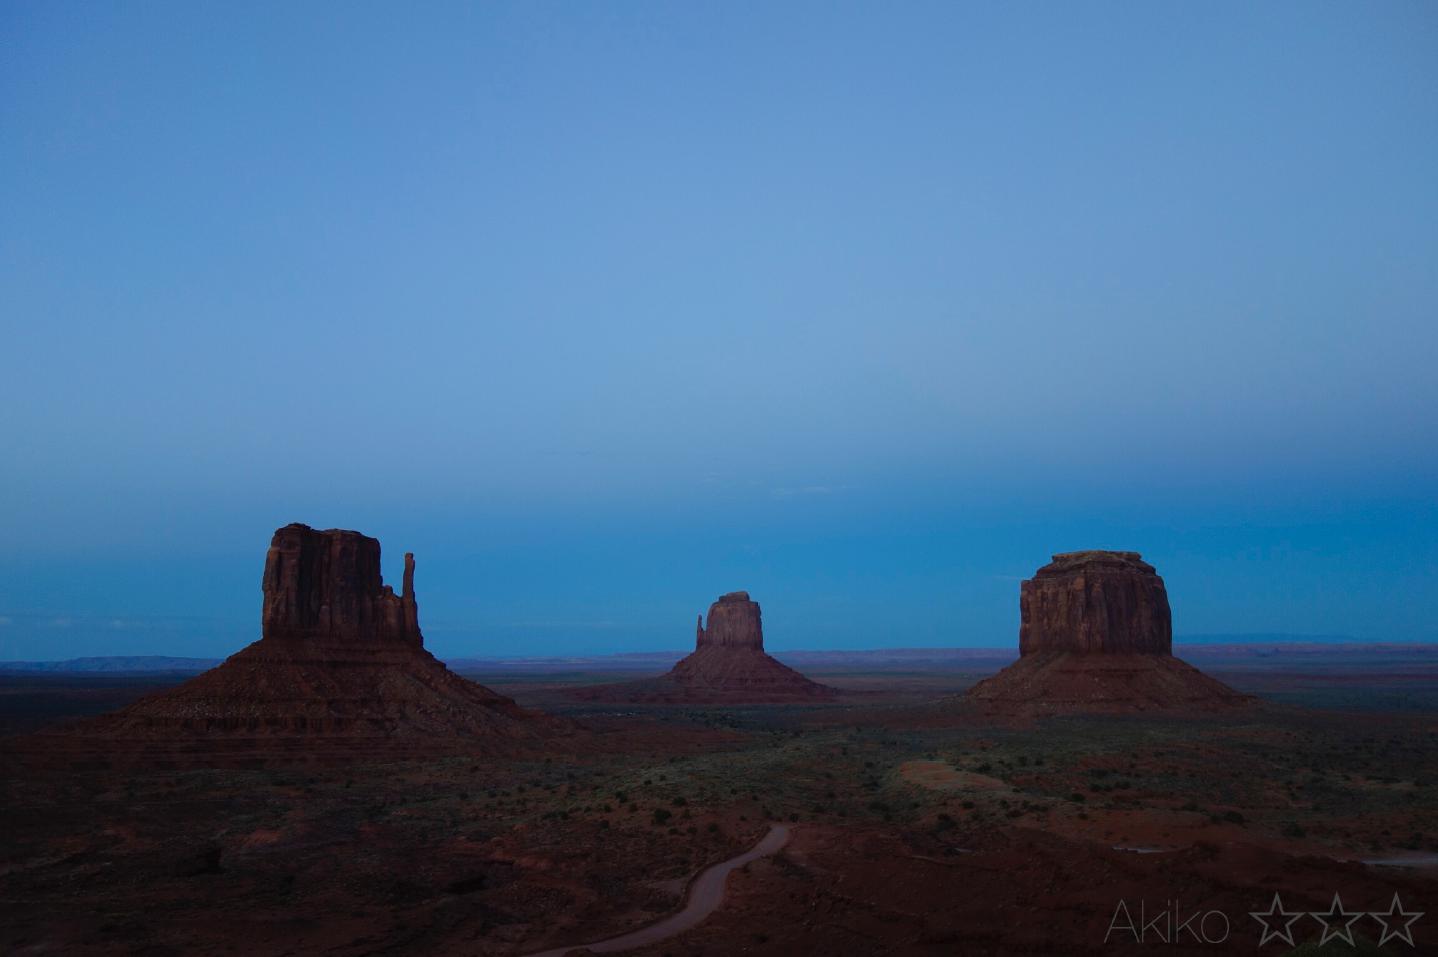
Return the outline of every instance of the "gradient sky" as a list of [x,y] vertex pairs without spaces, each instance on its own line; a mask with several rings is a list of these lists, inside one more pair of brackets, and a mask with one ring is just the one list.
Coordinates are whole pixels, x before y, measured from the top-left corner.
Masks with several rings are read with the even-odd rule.
[[1371,640],[1438,640],[1438,14],[1433,3],[817,4],[16,3],[0,4],[0,659],[50,659],[96,654],[225,655],[258,636],[261,567],[271,531],[286,522],[355,528],[382,539],[388,579],[413,549],[424,632],[439,655],[509,655],[683,648],[698,614],[720,592],[746,587],[763,605],[770,648],[1015,644],[1018,582],[1058,551],[1098,546],[1140,550],[1167,579],[1178,632],[1344,633]]

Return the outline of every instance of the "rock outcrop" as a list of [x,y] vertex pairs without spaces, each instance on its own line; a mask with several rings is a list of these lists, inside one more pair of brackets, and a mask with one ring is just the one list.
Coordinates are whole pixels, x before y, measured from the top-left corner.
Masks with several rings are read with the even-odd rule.
[[707,628],[701,615],[696,643],[696,651],[711,648],[741,649],[763,651],[762,627],[760,606],[749,598],[747,591],[738,591],[724,594],[710,606]]
[[1171,654],[1172,640],[1171,614],[1164,582],[1137,552],[1085,551],[1053,555],[1053,562],[1039,569],[1032,579],[1022,582],[1020,594],[1020,655],[1057,651],[1112,653]]
[[418,646],[422,644],[413,585],[414,559],[412,552],[405,555],[403,594],[397,597],[390,586],[382,584],[379,541],[356,532],[336,529],[319,531],[295,522],[276,531],[267,554],[263,579],[262,638],[339,638],[364,641],[396,641]]
[[405,555],[403,594],[397,596],[380,578],[380,542],[353,531],[314,529],[296,523],[275,531],[263,575],[262,637],[212,669],[172,689],[145,697],[121,710],[78,726],[74,734],[189,743],[194,753],[237,747],[264,754],[281,745],[288,750],[319,749],[326,757],[461,745],[465,750],[514,751],[558,731],[570,730],[569,724],[520,707],[513,700],[453,673],[423,648],[415,595],[413,555]]
[[1053,555],[1053,560],[1020,586],[1020,660],[971,688],[964,701],[987,712],[1027,715],[1097,712],[1120,713],[1146,711],[1216,711],[1251,704],[1251,700],[1173,656],[1171,614],[1164,582],[1137,552],[1085,551]]
[[813,681],[764,652],[761,609],[744,590],[725,594],[710,606],[707,627],[702,615],[697,622],[695,651],[678,662],[668,673],[653,679],[577,689],[571,694],[584,700],[665,703],[777,703],[827,700],[837,696],[837,690]]

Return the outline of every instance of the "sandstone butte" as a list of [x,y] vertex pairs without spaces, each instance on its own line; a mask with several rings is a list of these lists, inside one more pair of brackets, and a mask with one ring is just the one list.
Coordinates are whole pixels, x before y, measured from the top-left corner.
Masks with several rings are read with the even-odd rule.
[[573,695],[586,700],[641,702],[752,703],[780,703],[830,700],[838,695],[837,690],[810,680],[764,652],[761,609],[744,590],[723,595],[709,607],[707,628],[703,615],[698,620],[694,652],[679,661],[669,672],[656,678],[574,690]]
[[986,711],[1033,715],[1082,712],[1213,711],[1248,705],[1251,700],[1173,656],[1171,613],[1164,581],[1137,552],[1093,550],[1053,555],[1053,560],[1020,585],[1020,660],[968,690],[965,701]]
[[511,699],[453,673],[424,648],[414,587],[414,557],[406,553],[402,594],[381,582],[379,541],[356,532],[336,529],[318,531],[300,523],[277,529],[267,553],[262,583],[261,638],[210,670],[174,688],[144,697],[124,709],[74,726],[75,735],[192,742],[202,747],[223,741],[328,742],[322,750],[363,752],[371,745],[389,743],[403,748],[464,744],[482,750],[505,750],[568,728],[567,723],[521,707]]

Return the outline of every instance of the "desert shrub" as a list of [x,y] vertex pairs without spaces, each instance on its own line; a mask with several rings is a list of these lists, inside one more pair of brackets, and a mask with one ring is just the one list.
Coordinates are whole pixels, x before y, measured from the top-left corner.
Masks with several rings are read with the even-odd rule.
[[664,808],[655,808],[653,811],[653,823],[657,825],[663,824],[669,820],[672,816],[672,812]]

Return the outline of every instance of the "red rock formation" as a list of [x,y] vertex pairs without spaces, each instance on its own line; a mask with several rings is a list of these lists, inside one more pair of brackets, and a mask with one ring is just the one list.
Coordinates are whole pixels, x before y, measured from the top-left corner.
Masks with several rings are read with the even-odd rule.
[[965,701],[989,713],[1033,716],[1079,713],[1196,712],[1219,711],[1250,704],[1252,700],[1172,655],[1116,653],[1090,654],[1060,651],[1028,654],[995,675],[976,684],[965,694]]
[[976,685],[964,696],[967,702],[990,712],[1033,715],[1081,712],[1210,711],[1245,705],[1252,701],[1171,655],[1171,615],[1164,582],[1136,552],[1086,551],[1054,555],[1053,561],[1021,584],[1020,595],[1020,660]]
[[577,689],[570,694],[586,700],[681,703],[770,703],[823,700],[837,696],[837,690],[810,680],[764,652],[760,606],[742,590],[723,595],[710,606],[707,629],[701,615],[697,626],[695,651],[677,663],[671,671],[655,679]]
[[127,708],[80,726],[77,734],[193,741],[274,741],[281,738],[334,739],[320,750],[350,753],[358,742],[393,742],[404,748],[442,746],[444,741],[466,741],[465,747],[499,750],[569,728],[568,724],[522,708],[510,699],[454,674],[422,647],[413,582],[414,556],[406,554],[403,595],[397,596],[380,579],[380,543],[355,531],[319,531],[294,523],[276,531],[267,555],[263,582],[262,637],[216,667],[175,688],[143,698]]
[[723,595],[710,606],[708,627],[703,627],[702,621],[696,644],[696,651],[709,647],[763,650],[762,628],[760,606],[751,600],[746,591],[737,591]]
[[382,583],[380,565],[380,542],[356,532],[336,529],[318,531],[297,522],[277,530],[267,553],[263,581],[262,638],[343,638],[357,640],[399,641],[417,645],[422,644],[413,585],[414,560],[412,553],[405,553],[404,594],[396,597],[391,587]]
[[1170,654],[1172,642],[1171,615],[1164,582],[1137,552],[1085,551],[1053,555],[1053,562],[1039,569],[1033,578],[1022,582],[1020,597],[1020,655],[1051,651]]

